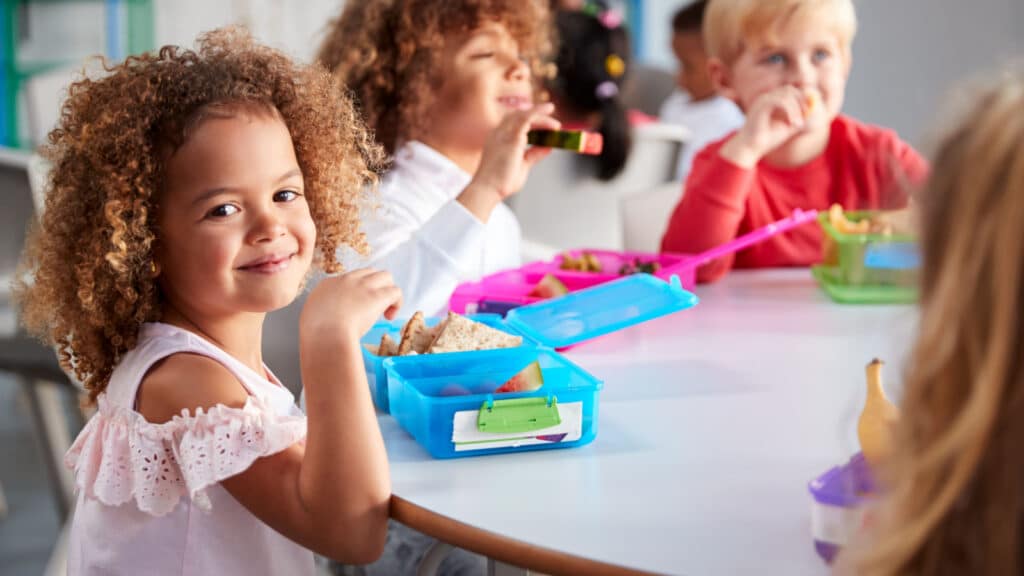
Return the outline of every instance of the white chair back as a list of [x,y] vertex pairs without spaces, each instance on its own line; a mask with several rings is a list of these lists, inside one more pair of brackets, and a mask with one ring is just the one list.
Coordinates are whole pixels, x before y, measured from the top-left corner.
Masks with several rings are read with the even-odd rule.
[[557,151],[534,167],[524,187],[509,203],[519,219],[524,238],[559,249],[583,247],[619,250],[624,248],[621,208],[621,198],[641,190],[647,190],[672,180],[677,158],[687,134],[684,127],[659,124],[635,126],[633,147],[624,170],[614,179],[604,182],[593,177],[591,159],[563,151]]
[[684,186],[680,182],[675,181],[661,184],[643,192],[622,197],[620,210],[622,215],[623,245],[625,250],[630,251],[658,253],[660,250],[661,239],[666,229],[669,218],[682,196]]

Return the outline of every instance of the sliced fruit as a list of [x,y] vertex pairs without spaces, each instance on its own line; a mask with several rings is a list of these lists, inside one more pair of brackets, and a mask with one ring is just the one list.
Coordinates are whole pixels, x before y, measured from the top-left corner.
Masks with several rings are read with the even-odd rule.
[[639,258],[634,258],[633,260],[623,263],[618,270],[618,274],[623,276],[642,273],[654,274],[660,270],[660,263],[654,260],[646,262],[643,261]]
[[531,291],[527,296],[542,298],[552,298],[568,294],[569,290],[558,278],[551,274],[546,274],[536,286]]
[[656,261],[642,262],[638,259],[636,264],[637,272],[642,273],[654,274],[658,272],[661,267],[660,263]]
[[514,392],[527,392],[539,389],[543,384],[543,378],[541,369],[538,362],[533,362],[494,391],[497,393]]
[[866,220],[854,221],[849,220],[846,216],[841,205],[837,204],[833,204],[830,208],[829,213],[830,222],[837,231],[843,234],[866,234],[870,232],[870,221]]
[[455,384],[449,384],[440,389],[439,396],[445,397],[467,395],[473,394],[470,390],[462,386]]

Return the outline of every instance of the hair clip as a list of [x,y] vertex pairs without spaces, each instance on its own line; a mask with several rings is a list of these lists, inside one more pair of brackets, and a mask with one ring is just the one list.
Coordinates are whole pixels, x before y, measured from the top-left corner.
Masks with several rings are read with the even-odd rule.
[[585,2],[580,10],[583,13],[596,18],[600,15],[603,10],[601,6],[594,2],[589,1]]
[[605,60],[605,70],[612,78],[617,79],[624,75],[626,65],[622,58],[616,54],[612,53],[607,56]]
[[617,29],[622,23],[623,19],[621,13],[616,10],[610,9],[598,15],[598,20],[607,28],[611,30]]
[[548,62],[537,65],[534,75],[540,78],[544,78],[548,80],[554,80],[558,74],[558,66],[553,62]]
[[608,100],[619,94],[619,88],[613,81],[603,81],[595,87],[595,96],[600,100]]
[[621,13],[617,9],[606,8],[597,2],[584,2],[584,4],[580,11],[597,19],[605,28],[612,29],[616,29],[622,24],[623,18]]

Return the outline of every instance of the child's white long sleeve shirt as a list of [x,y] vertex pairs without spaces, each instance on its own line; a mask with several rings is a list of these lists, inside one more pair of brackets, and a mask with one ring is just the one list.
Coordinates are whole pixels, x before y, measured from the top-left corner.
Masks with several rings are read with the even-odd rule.
[[446,309],[450,296],[457,285],[499,270],[520,266],[520,226],[512,212],[503,202],[497,206],[486,223],[480,221],[455,199],[471,181],[471,176],[442,154],[423,143],[412,141],[401,146],[396,152],[392,169],[383,177],[379,190],[378,204],[364,216],[364,226],[371,250],[367,258],[343,257],[347,267],[371,266],[389,271],[402,291],[404,303],[399,316],[407,317],[421,309],[427,316],[439,314]]

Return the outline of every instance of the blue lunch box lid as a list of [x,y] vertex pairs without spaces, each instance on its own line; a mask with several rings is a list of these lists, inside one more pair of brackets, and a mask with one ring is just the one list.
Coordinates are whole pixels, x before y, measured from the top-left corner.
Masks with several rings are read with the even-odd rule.
[[505,318],[507,324],[528,338],[552,348],[563,348],[649,320],[693,307],[698,303],[698,297],[682,288],[678,277],[673,275],[668,283],[649,274],[635,274],[560,297],[512,309]]
[[871,268],[898,270],[915,269],[921,267],[921,257],[920,252],[916,244],[903,242],[894,242],[896,243],[871,244],[866,248],[864,258],[864,265]]

